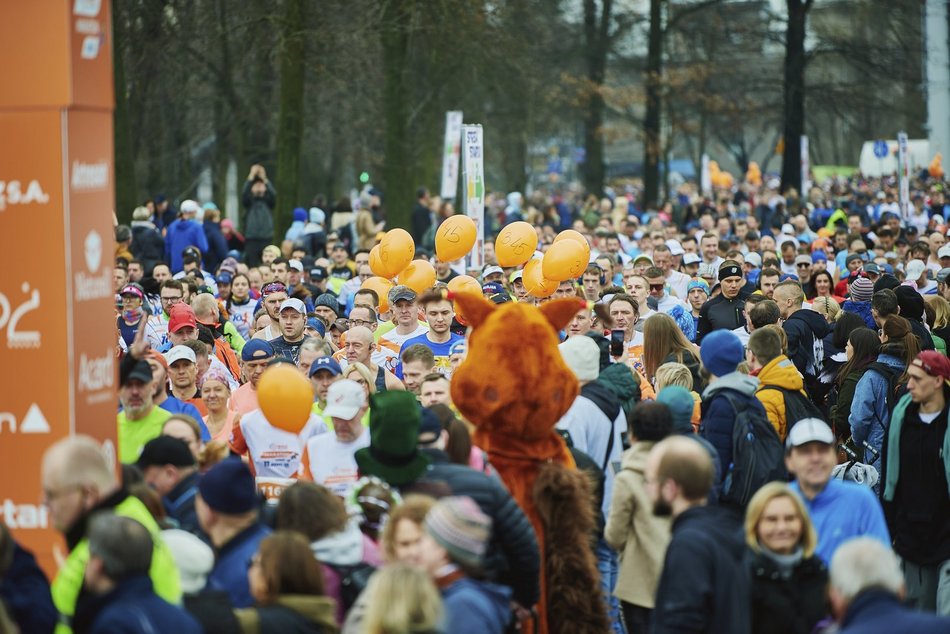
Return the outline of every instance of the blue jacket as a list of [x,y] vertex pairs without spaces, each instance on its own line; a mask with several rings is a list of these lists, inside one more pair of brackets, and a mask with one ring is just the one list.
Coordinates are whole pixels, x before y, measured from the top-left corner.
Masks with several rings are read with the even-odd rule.
[[220,228],[220,223],[206,220],[203,223],[203,230],[207,240],[208,245],[208,249],[203,258],[202,268],[212,272],[216,272],[219,265],[227,256],[228,250],[228,244]]
[[[112,634],[116,633],[143,634],[163,632],[172,632],[176,634],[201,634],[202,629],[196,620],[183,609],[166,601],[155,594],[151,581],[148,576],[142,575],[124,579],[109,593],[91,600],[76,617],[76,632],[87,631],[91,634]],[[91,626],[86,631],[85,624],[90,622]]]
[[182,253],[189,246],[196,246],[201,253],[207,253],[209,246],[203,228],[197,221],[178,219],[168,227],[165,238],[165,260],[171,264],[172,274],[177,273],[183,270],[183,260]]
[[159,407],[173,414],[185,414],[194,418],[198,423],[201,430],[201,440],[207,442],[211,440],[211,435],[199,411],[193,404],[184,402],[169,394]]
[[733,428],[736,418],[736,412],[728,400],[719,393],[727,390],[740,401],[746,402],[748,407],[760,410],[762,416],[767,417],[762,403],[754,396],[759,383],[758,379],[734,371],[711,382],[702,395],[702,416],[699,434],[712,444],[719,456],[721,482],[729,472],[733,457]]
[[797,481],[791,483],[790,488],[799,495],[807,508],[818,537],[816,553],[828,566],[834,553],[840,545],[852,538],[862,536],[873,537],[890,548],[891,541],[881,505],[873,493],[866,485],[831,478],[823,490],[812,500],[808,500],[802,493]]
[[[856,446],[861,447],[866,440],[879,454],[881,453],[885,430],[889,426],[890,415],[886,400],[889,385],[887,378],[877,371],[869,368],[863,375],[856,385],[848,420]],[[895,356],[884,354],[879,354],[877,361],[891,367],[900,374],[905,370],[904,362]],[[881,472],[880,456],[872,459],[870,452],[866,452],[865,462]]]
[[33,555],[13,542],[13,556],[9,568],[0,578],[0,598],[6,606],[12,619],[19,627],[21,631],[41,634],[53,632],[58,616],[51,597],[49,583],[43,572],[38,566]]
[[916,634],[944,634],[950,631],[950,618],[914,611],[902,605],[896,596],[886,591],[872,589],[861,593],[854,598],[844,617],[838,634],[890,634],[900,632],[906,632]]
[[871,306],[870,302],[858,302],[851,300],[846,300],[840,308],[844,311],[854,313],[858,315],[864,319],[866,326],[876,331],[878,328],[873,318],[871,311]]
[[206,589],[224,591],[228,593],[232,606],[236,608],[251,607],[255,602],[250,593],[247,576],[249,562],[257,552],[261,541],[271,533],[270,529],[264,525],[256,522],[235,536],[218,550],[214,567],[208,577]]
[[442,589],[445,612],[445,626],[441,630],[455,634],[503,634],[511,618],[510,602],[511,590],[507,587],[463,577]]

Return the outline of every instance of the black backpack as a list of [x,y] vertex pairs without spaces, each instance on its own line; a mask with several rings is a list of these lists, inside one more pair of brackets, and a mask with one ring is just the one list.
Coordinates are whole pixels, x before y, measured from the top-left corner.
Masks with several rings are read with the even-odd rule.
[[376,567],[366,562],[360,562],[353,565],[346,565],[326,564],[340,576],[340,589],[344,612],[348,612],[359,596],[366,588],[372,575],[376,572]]
[[820,409],[807,397],[797,390],[794,390],[770,384],[761,385],[757,392],[765,390],[775,390],[781,392],[783,397],[785,411],[786,425],[785,432],[787,436],[794,424],[806,418],[816,418],[824,421],[826,418]]
[[749,500],[760,487],[771,481],[784,481],[786,477],[783,446],[774,428],[761,408],[750,407],[748,402],[744,402],[732,395],[726,390],[720,394],[727,399],[736,413],[732,435],[733,455],[732,464],[723,466],[727,473],[720,498],[724,504],[745,507]]
[[886,395],[886,403],[888,414],[892,413],[897,403],[903,395],[907,393],[907,384],[899,381],[899,378],[902,373],[883,363],[875,361],[867,366],[867,370],[872,370],[878,373],[887,380],[888,384]]

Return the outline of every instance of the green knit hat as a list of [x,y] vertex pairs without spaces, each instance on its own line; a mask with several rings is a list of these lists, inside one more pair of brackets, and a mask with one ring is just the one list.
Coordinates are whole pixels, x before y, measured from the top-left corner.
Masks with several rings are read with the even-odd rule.
[[362,476],[377,476],[392,486],[402,486],[418,480],[428,467],[431,461],[429,457],[418,451],[417,446],[421,415],[421,408],[412,392],[387,390],[370,396],[370,446],[356,451],[355,458]]

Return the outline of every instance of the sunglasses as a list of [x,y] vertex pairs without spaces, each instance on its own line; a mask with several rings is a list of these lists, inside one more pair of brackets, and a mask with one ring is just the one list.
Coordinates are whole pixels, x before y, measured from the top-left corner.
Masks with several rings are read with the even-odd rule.
[[650,284],[649,286],[650,290],[659,291],[663,290],[665,288],[665,284],[659,283],[661,284]]
[[796,265],[796,266],[800,268],[810,267],[812,265],[804,263],[800,263]]

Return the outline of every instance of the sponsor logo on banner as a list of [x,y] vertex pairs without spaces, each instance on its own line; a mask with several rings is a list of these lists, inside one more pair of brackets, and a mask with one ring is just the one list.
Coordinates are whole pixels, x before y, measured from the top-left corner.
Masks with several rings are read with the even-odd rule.
[[115,380],[114,353],[108,348],[102,356],[89,358],[84,352],[80,354],[78,376],[78,391],[93,393],[88,395],[86,399],[88,403],[97,403],[114,398],[112,391]]
[[99,270],[102,263],[103,240],[97,231],[92,230],[87,234],[84,244],[85,261],[89,273],[80,271],[74,275],[74,288],[76,301],[87,301],[114,296],[112,277],[112,271],[107,268],[100,273]]
[[49,197],[38,180],[32,180],[27,182],[16,180],[8,181],[0,180],[0,211],[4,211],[9,206],[15,205],[44,204],[48,203]]
[[30,406],[22,420],[18,424],[16,418],[12,412],[0,412],[0,433],[4,432],[4,428],[14,433],[33,434],[39,434],[50,433],[50,425],[37,404],[33,402]]
[[13,530],[34,529],[44,529],[49,528],[49,522],[48,511],[45,505],[39,504],[20,504],[10,498],[4,498],[0,507],[0,516],[7,527]]
[[[14,305],[4,293],[0,293],[0,330],[5,328],[6,338],[6,347],[13,349],[39,348],[41,344],[41,333],[35,330],[19,331],[20,320],[28,313],[39,308],[40,304],[40,294],[38,289],[30,289],[28,282],[22,282],[21,291],[25,298],[20,298],[18,304]],[[18,301],[15,297],[14,302]]]
[[73,161],[70,184],[72,191],[93,191],[106,189],[109,185],[109,163],[105,160],[95,163],[84,163],[80,161]]

